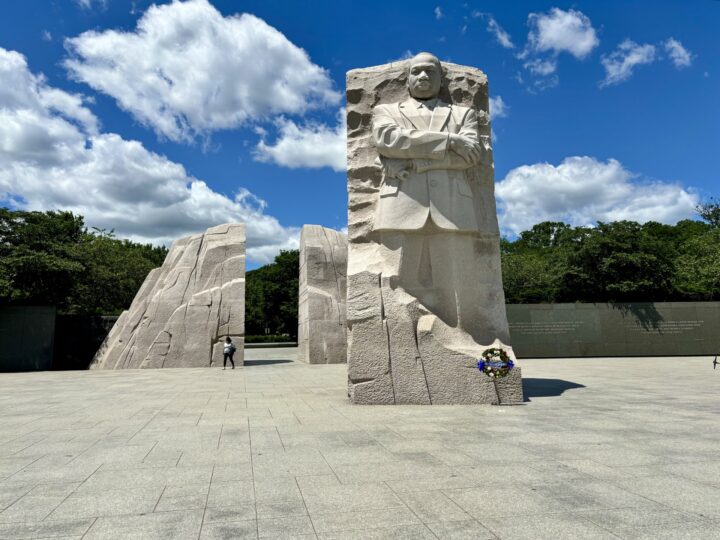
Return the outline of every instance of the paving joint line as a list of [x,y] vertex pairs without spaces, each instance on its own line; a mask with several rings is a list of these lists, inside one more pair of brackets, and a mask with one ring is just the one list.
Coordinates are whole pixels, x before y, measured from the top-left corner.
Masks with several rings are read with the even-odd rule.
[[[17,471],[4,479],[3,482],[10,479],[17,474],[21,472],[35,463],[41,459],[47,456],[49,454],[45,454],[45,455],[39,457],[34,460],[21,468]],[[34,484],[32,489],[37,485],[39,485],[39,483],[35,484]]]
[[316,538],[318,533],[316,529],[311,515],[310,515],[308,507],[298,481],[297,476],[295,476],[294,479],[299,493],[300,493],[306,513],[310,521],[313,532]]
[[277,426],[275,426],[275,430],[281,443],[284,452],[287,450],[284,443],[282,439],[282,437]]
[[103,464],[100,464],[93,472],[65,497],[63,499],[60,503],[53,508],[53,510],[48,513],[41,521],[45,521],[52,514],[67,500],[80,489],[85,482],[101,468]]
[[156,441],[147,453],[146,453],[141,461],[141,463],[144,463],[146,458],[148,457],[159,443],[159,441]]
[[213,463],[210,480],[207,491],[205,505],[203,509],[203,514],[201,520],[200,527],[198,533],[198,540],[199,540],[202,534],[202,530],[204,526],[204,521],[208,505],[209,498],[209,494],[212,486],[216,464]]
[[[149,425],[162,411],[167,405],[167,404],[163,407],[162,407],[155,412],[150,419],[147,420],[133,435],[129,437],[127,442],[130,443],[135,436],[137,435]],[[177,392],[170,401],[172,401],[177,397],[181,395],[181,392]]]
[[[250,456],[251,474],[253,489],[253,502],[255,513],[256,537],[259,538],[259,525],[257,503],[257,497],[255,483],[254,465],[252,443],[252,432],[250,426],[250,421],[249,416],[246,419],[248,427],[248,433]],[[246,401],[247,404],[247,398]]]
[[436,539],[441,540],[437,535],[428,525],[404,500],[387,482],[386,480],[381,483],[386,486],[402,503],[425,527]]
[[93,521],[86,531],[85,531],[81,537],[81,540],[83,540],[85,537],[96,523],[97,522],[99,518],[97,517],[96,516],[93,520]]
[[318,453],[319,453],[330,470],[337,480],[340,485],[344,485],[341,481],[339,477],[334,469],[327,460],[322,451],[318,449]]
[[[502,537],[497,533],[490,527],[486,525],[473,515],[459,503],[459,502],[452,498],[451,494],[446,493],[444,489],[440,489],[439,492],[441,493],[451,501],[470,517],[472,522],[473,521],[477,523],[484,528],[490,532],[495,538],[499,539]],[[471,488],[459,488],[462,489],[473,489]]]
[[165,492],[167,488],[167,485],[165,485],[162,490],[159,497],[155,504],[153,508],[152,513],[155,513],[157,509],[157,507]]

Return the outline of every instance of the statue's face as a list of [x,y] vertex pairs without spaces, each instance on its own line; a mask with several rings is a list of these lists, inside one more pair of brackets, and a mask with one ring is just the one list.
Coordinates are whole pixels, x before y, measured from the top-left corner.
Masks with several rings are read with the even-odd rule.
[[437,97],[440,91],[442,75],[440,66],[435,62],[423,59],[420,59],[411,65],[408,75],[408,87],[411,96],[417,99],[431,99]]

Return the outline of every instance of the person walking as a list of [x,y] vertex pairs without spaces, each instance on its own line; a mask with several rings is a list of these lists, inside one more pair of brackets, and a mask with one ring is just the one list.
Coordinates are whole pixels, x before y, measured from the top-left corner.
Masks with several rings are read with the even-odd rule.
[[226,365],[228,358],[230,361],[233,369],[235,369],[234,361],[233,360],[233,356],[236,350],[236,347],[229,336],[225,338],[224,349],[223,369],[226,369]]

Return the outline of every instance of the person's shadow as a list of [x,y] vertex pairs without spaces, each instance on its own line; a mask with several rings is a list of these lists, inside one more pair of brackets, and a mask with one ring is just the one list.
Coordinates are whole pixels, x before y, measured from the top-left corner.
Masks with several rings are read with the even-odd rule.
[[531,398],[538,397],[545,397],[560,396],[567,390],[578,388],[585,388],[584,385],[560,379],[532,378],[522,378],[523,390],[525,401],[530,401]]

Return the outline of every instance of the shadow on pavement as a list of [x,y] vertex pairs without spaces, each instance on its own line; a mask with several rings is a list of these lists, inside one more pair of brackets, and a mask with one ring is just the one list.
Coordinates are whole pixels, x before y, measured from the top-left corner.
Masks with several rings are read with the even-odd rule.
[[281,359],[260,359],[256,360],[244,360],[244,366],[254,366],[267,365],[289,363],[293,363],[293,360]]
[[566,390],[578,388],[585,388],[584,385],[560,379],[532,378],[522,378],[525,401],[527,401],[534,397],[543,397],[558,396],[564,393]]

